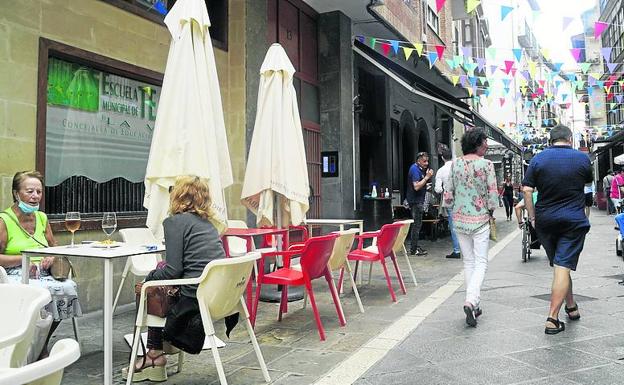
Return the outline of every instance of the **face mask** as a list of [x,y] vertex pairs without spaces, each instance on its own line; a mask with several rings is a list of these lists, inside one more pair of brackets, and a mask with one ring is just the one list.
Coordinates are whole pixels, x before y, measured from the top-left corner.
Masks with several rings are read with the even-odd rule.
[[31,205],[19,200],[18,206],[21,211],[26,214],[30,214],[35,212],[39,210],[39,205]]

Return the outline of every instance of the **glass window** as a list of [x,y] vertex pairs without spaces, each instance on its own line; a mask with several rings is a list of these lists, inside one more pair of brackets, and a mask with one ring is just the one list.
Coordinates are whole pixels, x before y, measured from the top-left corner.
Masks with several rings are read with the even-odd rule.
[[437,14],[434,9],[430,6],[427,6],[427,24],[437,33],[439,33],[439,18]]
[[90,66],[50,56],[48,60],[45,132],[45,155],[46,211],[52,215],[72,211],[91,213],[107,211],[128,212],[144,211],[142,204],[143,183],[161,89],[160,85],[138,80],[96,69]]

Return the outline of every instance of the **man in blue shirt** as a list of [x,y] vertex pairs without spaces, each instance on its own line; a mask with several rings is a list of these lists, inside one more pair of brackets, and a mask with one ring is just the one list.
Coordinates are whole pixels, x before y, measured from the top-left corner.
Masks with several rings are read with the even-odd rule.
[[[568,127],[559,124],[551,130],[550,135],[552,146],[535,156],[531,161],[523,182],[524,199],[529,218],[534,227],[550,261],[550,265],[554,267],[550,309],[545,328],[545,334],[557,334],[565,329],[565,324],[558,319],[560,309],[565,299],[566,304],[565,309],[569,319],[574,321],[580,319],[577,305],[574,301],[570,271],[576,269],[579,257],[583,248],[585,236],[590,227],[589,221],[585,214],[584,207],[585,200],[584,185],[593,179],[590,161],[587,155],[571,147],[572,133]],[[539,191],[539,199],[534,205],[531,196],[536,187]]]
[[428,169],[429,161],[429,155],[425,152],[419,152],[416,157],[416,162],[410,167],[408,175],[408,184],[406,194],[406,199],[409,205],[414,222],[411,227],[411,241],[410,254],[421,255],[427,254],[427,251],[417,246],[420,231],[422,224],[423,208],[427,186],[433,175],[433,169]]

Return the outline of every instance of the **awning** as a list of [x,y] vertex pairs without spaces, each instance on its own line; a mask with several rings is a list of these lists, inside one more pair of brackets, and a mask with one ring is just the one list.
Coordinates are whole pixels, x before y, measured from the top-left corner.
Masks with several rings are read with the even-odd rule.
[[597,156],[619,144],[622,144],[624,141],[624,131],[620,132],[619,132],[611,137],[609,143],[601,147],[594,152],[594,156]]
[[[522,147],[511,139],[499,128],[490,123],[489,121],[471,109],[469,105],[445,91],[384,56],[359,41],[355,40],[353,44],[353,49],[356,53],[376,67],[381,71],[414,94],[427,99],[435,103],[452,116],[463,124],[467,124],[484,128],[490,138],[500,143],[511,150],[519,154],[522,154]],[[454,114],[456,112],[465,116],[462,117]]]
[[522,147],[503,132],[502,130],[491,123],[480,114],[473,110],[472,113],[474,117],[475,126],[483,127],[486,131],[488,136],[494,140],[500,143],[507,148],[517,153],[518,154],[522,154]]

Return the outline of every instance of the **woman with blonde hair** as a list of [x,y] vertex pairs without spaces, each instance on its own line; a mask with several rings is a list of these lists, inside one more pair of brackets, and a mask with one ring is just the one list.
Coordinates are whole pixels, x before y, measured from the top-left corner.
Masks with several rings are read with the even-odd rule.
[[[211,260],[225,258],[225,252],[218,232],[212,222],[214,214],[207,180],[196,176],[182,176],[177,178],[170,191],[170,215],[163,223],[166,248],[166,263],[161,262],[157,268],[149,273],[144,281],[172,279],[195,278],[201,275],[205,267]],[[165,354],[163,342],[166,341],[189,353],[195,354],[200,353],[204,338],[195,334],[189,335],[195,331],[203,332],[196,295],[197,285],[185,285],[180,287],[181,295],[177,303],[170,309],[164,328],[148,327],[147,353],[137,362],[136,371],[133,375],[133,381],[163,381],[167,379]],[[127,367],[122,375],[127,379]]]

